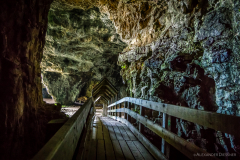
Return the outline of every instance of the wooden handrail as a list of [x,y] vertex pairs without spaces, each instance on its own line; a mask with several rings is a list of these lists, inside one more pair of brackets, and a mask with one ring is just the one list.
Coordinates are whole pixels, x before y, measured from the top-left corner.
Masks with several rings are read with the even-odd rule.
[[[168,114],[168,115],[183,119],[206,127],[211,128],[217,131],[222,131],[222,132],[231,134],[238,138],[240,138],[240,136],[239,132],[236,128],[240,127],[240,117],[229,115],[221,114],[213,112],[194,109],[191,109],[191,108],[162,103],[149,101],[135,98],[126,97],[108,106],[108,108],[124,102],[128,102],[133,103],[137,105],[143,106],[150,109]],[[232,124],[230,125],[225,125],[227,124]]]
[[91,96],[84,104],[56,133],[46,144],[34,157],[33,160],[72,160],[77,144],[84,126],[86,122],[87,117],[89,114],[90,109],[93,105],[93,99]]
[[[186,140],[171,132],[150,120],[131,110],[126,108],[119,108],[121,109],[110,110],[113,112],[124,112],[128,114],[132,117],[137,120],[141,123],[147,127],[155,133],[161,137],[167,142],[185,155],[191,159],[202,159],[202,157],[194,157],[194,154],[198,153],[203,154],[201,153],[205,154],[207,153],[206,151],[202,149],[190,142],[189,142]],[[215,157],[207,157],[204,159],[218,159]],[[115,116],[109,116],[112,118]]]

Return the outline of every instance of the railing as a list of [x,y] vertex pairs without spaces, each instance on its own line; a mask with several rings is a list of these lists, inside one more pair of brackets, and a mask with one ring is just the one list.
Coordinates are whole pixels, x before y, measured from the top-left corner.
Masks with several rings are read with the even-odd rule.
[[[203,126],[227,133],[231,134],[239,138],[240,136],[237,129],[240,124],[240,117],[220,114],[218,113],[193,109],[185,107],[162,103],[149,101],[135,98],[126,97],[108,106],[108,116],[114,119],[121,121],[127,125],[128,125],[130,129],[133,127],[126,119],[118,117],[117,114],[121,112],[127,114],[127,117],[123,116],[128,119],[128,115],[140,122],[139,126],[139,130],[137,134],[141,134],[141,124],[145,126],[158,135],[163,139],[161,151],[163,153],[167,153],[164,150],[164,141],[171,145],[188,157],[188,158],[193,159],[202,159],[202,157],[193,156],[197,153],[202,153],[206,154],[207,152],[190,142],[182,138],[170,131],[168,127],[169,123],[167,117],[173,116],[174,117],[183,119]],[[143,114],[143,107],[157,111],[162,112],[163,114],[163,126],[158,125],[151,120],[144,117]],[[129,108],[129,102],[140,106],[140,114],[133,111]],[[156,148],[150,148],[151,153],[156,155]],[[118,105],[124,102],[124,108],[119,108],[118,110]],[[215,157],[207,157],[206,155],[205,159],[218,159]],[[164,159],[162,155],[158,154],[157,158]],[[136,133],[136,130],[132,130],[133,131]],[[168,155],[165,157],[168,158]]]
[[39,152],[34,156],[33,160],[72,160],[75,150],[84,126],[86,122],[88,115],[92,114],[93,109],[92,108],[91,113],[90,112],[91,107],[93,107],[93,99],[91,96],[84,104],[55,134]]

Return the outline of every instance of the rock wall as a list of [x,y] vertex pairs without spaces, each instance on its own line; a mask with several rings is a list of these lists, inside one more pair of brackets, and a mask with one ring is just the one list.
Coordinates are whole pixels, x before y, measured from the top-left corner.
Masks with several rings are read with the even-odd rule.
[[64,117],[63,115],[59,114],[60,108],[54,109],[43,103],[42,96],[41,74],[40,63],[42,58],[43,48],[45,41],[45,35],[47,28],[47,17],[50,6],[51,0],[32,1],[18,0],[12,0],[10,1],[1,1],[0,4],[0,89],[0,142],[0,151],[1,149],[0,159],[6,160],[29,159],[43,146],[45,138],[45,126],[50,119]]
[[75,6],[67,7],[63,4],[56,1],[52,5],[48,15],[49,19],[48,28],[46,36],[46,44],[44,50],[43,59],[41,64],[42,70],[43,82],[47,87],[50,95],[52,95],[55,101],[62,104],[70,104],[75,101],[75,99],[81,96],[91,96],[91,88],[104,77],[108,77],[111,82],[116,85],[121,84],[121,78],[119,74],[121,68],[116,64],[118,55],[126,46],[126,44],[122,42],[119,35],[117,34],[113,24],[109,19],[107,15],[99,12],[99,9],[95,7],[87,10],[80,9]]
[[[238,96],[239,92],[239,56],[240,10],[239,12],[240,4],[237,0],[208,0],[195,1],[187,0],[183,1],[172,0],[164,2],[166,5],[162,8],[154,11],[154,8],[159,8],[158,3],[151,6],[148,2],[148,13],[153,12],[156,14],[149,14],[149,19],[148,26],[154,26],[155,19],[159,21],[159,25],[155,31],[159,33],[156,39],[146,45],[136,45],[131,49],[126,50],[119,55],[118,64],[122,67],[121,74],[124,80],[128,85],[128,95],[139,98],[179,105],[202,110],[215,111],[219,113],[239,116],[239,100]],[[212,153],[221,152],[235,152],[239,153],[239,140],[234,139],[234,136],[214,131],[192,123],[177,119],[177,134]],[[198,138],[192,139],[193,133],[197,132]],[[127,6],[135,6],[131,2]],[[164,4],[163,0],[157,2]],[[124,14],[131,15],[129,11]],[[130,28],[127,33],[131,35]],[[158,15],[157,18],[153,15]]]
[[49,95],[48,91],[44,84],[42,84],[42,97],[44,98],[48,98],[52,99],[51,95]]

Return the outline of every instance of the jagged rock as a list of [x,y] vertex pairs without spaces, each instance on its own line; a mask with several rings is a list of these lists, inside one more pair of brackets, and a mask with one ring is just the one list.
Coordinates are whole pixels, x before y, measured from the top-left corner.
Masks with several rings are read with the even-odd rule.
[[[121,84],[119,73],[120,69],[116,63],[118,54],[120,52],[126,47],[126,44],[122,42],[119,36],[116,32],[113,23],[111,22],[106,14],[100,13],[98,8],[93,8],[86,10],[78,9],[69,7],[66,9],[63,4],[54,2],[51,6],[48,17],[49,19],[48,28],[46,36],[46,43],[43,54],[43,59],[41,64],[43,81],[44,85],[47,86],[49,94],[51,95],[56,102],[63,104],[70,104],[76,100],[80,96],[85,96],[88,88],[92,89],[93,84],[90,85],[89,82],[94,81],[100,81],[103,77],[107,77],[114,85]],[[80,95],[82,89],[86,92]],[[89,98],[92,93],[88,93]]]
[[49,94],[46,87],[43,85],[42,86],[42,97],[45,98],[52,98],[50,94],[49,96]]
[[[237,75],[239,71],[239,53],[240,49],[239,44],[240,24],[239,26],[240,16],[239,10],[240,4],[238,1],[232,1],[228,0],[222,1],[215,0],[209,1],[179,1],[171,0],[166,3],[161,1],[157,3],[165,4],[163,10],[156,10],[155,14],[157,15],[161,26],[157,26],[158,35],[155,39],[148,43],[141,46],[133,45],[120,54],[118,60],[118,64],[122,66],[121,74],[124,80],[128,82],[128,95],[139,98],[162,102],[175,104],[202,110],[216,111],[219,113],[239,116],[238,85],[240,81]],[[191,131],[195,128],[200,137],[197,141],[199,146],[208,150],[212,151],[214,144],[219,142],[212,141],[204,145],[205,141],[203,137],[202,132],[207,129],[201,126],[181,120],[177,119],[177,123],[178,135],[189,139]],[[222,143],[222,147],[236,149],[235,143],[240,143],[229,139],[222,139],[227,143],[231,143],[228,146]],[[137,66],[138,63],[143,64],[142,68]],[[149,12],[151,7],[149,1]],[[154,19],[152,14],[150,19]],[[136,80],[141,79],[141,81]]]
[[0,4],[0,82],[1,89],[0,94],[0,106],[1,110],[0,115],[0,151],[1,149],[0,159],[10,160],[15,159],[29,159],[43,146],[44,138],[44,130],[48,120],[47,115],[41,114],[42,110],[44,110],[44,105],[42,96],[41,73],[40,64],[42,55],[43,47],[45,43],[45,35],[47,28],[47,15],[52,0],[32,1],[18,0],[20,1],[1,1]]

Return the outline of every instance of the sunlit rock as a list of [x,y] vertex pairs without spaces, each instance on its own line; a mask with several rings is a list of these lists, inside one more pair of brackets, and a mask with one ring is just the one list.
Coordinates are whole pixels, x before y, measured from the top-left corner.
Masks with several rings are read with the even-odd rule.
[[[116,63],[118,54],[126,47],[126,44],[122,42],[119,36],[116,32],[115,27],[106,14],[100,13],[98,8],[95,7],[87,10],[77,9],[73,7],[66,8],[63,4],[59,4],[54,2],[49,12],[48,18],[49,18],[47,34],[46,35],[46,43],[43,54],[43,58],[41,63],[42,71],[43,83],[47,86],[49,94],[51,95],[56,102],[63,104],[70,104],[76,100],[80,96],[81,90],[85,87],[85,92],[89,92],[87,88],[90,87],[92,89],[91,85],[89,85],[89,81],[99,81],[104,77],[108,77],[113,84],[117,85],[121,80],[119,75],[120,67],[118,67]],[[89,98],[92,93],[87,93]],[[86,96],[84,92],[82,96]]]

